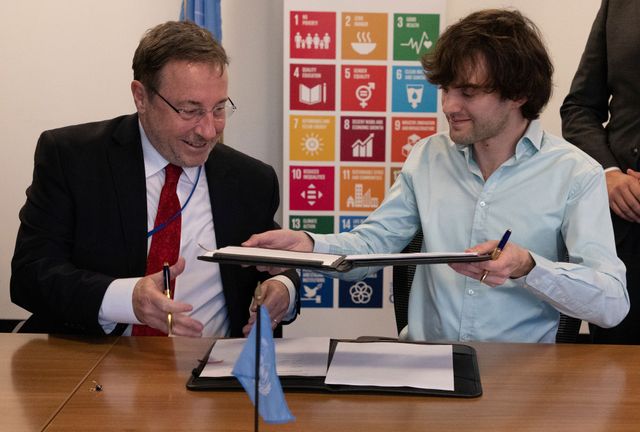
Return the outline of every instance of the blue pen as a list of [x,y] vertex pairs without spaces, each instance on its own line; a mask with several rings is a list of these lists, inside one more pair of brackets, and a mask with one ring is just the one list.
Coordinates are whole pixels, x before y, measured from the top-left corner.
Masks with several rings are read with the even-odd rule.
[[[511,234],[511,230],[507,229],[503,235],[497,247],[492,251],[491,256],[491,260],[495,260],[498,259],[502,251],[506,245],[508,241]],[[489,272],[485,270],[481,278],[480,277],[480,282],[484,282]]]

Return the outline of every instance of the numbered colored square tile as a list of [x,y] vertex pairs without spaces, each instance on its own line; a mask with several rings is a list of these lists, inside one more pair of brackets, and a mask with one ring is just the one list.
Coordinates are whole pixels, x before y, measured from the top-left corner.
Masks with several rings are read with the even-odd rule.
[[303,116],[291,115],[289,125],[290,160],[301,161],[333,161],[335,158],[335,148],[334,144],[335,136],[335,117],[331,116]]
[[393,66],[392,89],[392,112],[401,112],[420,113],[424,112],[435,113],[437,109],[437,88],[428,82],[421,67],[397,66]]
[[366,220],[366,216],[340,216],[339,221],[339,232],[348,232],[360,224],[365,220]]
[[334,286],[333,279],[312,271],[306,270],[301,270],[301,281],[300,302],[302,308],[333,308],[333,294]]
[[339,308],[382,308],[383,290],[383,272],[379,271],[373,276],[357,282],[339,280]]
[[336,37],[336,12],[295,11],[290,11],[290,58],[304,58],[335,59],[336,47],[335,49]]
[[386,111],[386,90],[387,86],[386,77],[386,66],[358,65],[343,65],[341,72],[341,109],[344,111]]
[[391,158],[392,162],[404,162],[416,143],[422,139],[434,134],[437,130],[437,119],[434,117],[393,117],[391,122],[392,126],[391,139],[392,144],[391,149]]
[[432,51],[439,36],[439,22],[440,16],[436,14],[394,14],[394,37],[393,56],[394,60],[419,60],[425,54]]
[[334,167],[328,167],[290,166],[290,174],[289,178],[290,192],[290,210],[320,210],[322,211],[334,209]]
[[335,65],[290,64],[290,109],[295,110],[326,110],[331,111],[335,109]]
[[390,167],[390,178],[389,187],[391,187],[394,183],[400,173],[402,169],[402,167]]
[[375,60],[385,60],[387,57],[387,13],[372,13],[346,12],[342,14],[342,59]]
[[385,192],[384,171],[384,167],[341,167],[340,172],[340,210],[345,211],[371,211],[378,207],[383,200]]
[[340,122],[341,127],[340,136],[340,161],[363,161],[367,162],[372,161],[383,162],[385,159],[385,117],[362,117],[342,116]]
[[321,234],[329,234],[334,233],[334,216],[306,216],[292,215],[289,219],[289,228],[293,230],[301,230]]

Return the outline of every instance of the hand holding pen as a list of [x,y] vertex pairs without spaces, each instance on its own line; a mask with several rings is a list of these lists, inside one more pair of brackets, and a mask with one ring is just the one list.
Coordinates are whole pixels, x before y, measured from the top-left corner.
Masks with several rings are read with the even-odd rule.
[[[499,243],[496,248],[492,251],[491,256],[491,260],[495,260],[498,259],[502,251],[505,247],[508,241],[511,234],[511,230],[507,229],[503,235]],[[484,282],[490,271],[485,270],[481,278],[480,277],[480,282]]]

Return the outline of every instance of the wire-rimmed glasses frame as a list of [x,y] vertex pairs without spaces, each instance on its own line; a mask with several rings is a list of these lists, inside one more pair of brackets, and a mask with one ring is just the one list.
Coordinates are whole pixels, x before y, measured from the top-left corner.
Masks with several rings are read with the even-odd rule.
[[232,116],[237,109],[237,107],[229,97],[223,104],[219,104],[208,110],[201,108],[185,109],[176,107],[157,91],[155,88],[151,87],[150,90],[158,96],[174,111],[180,116],[180,118],[186,121],[201,120],[207,113],[211,112],[215,120],[225,120]]

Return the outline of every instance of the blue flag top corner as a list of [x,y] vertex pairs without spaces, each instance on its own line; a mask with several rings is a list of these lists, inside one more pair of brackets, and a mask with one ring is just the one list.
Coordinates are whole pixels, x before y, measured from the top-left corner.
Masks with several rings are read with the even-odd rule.
[[[266,423],[285,423],[295,420],[288,408],[276,370],[276,364],[275,349],[268,311],[265,307],[261,305],[260,322],[256,324],[261,326],[259,381],[259,413]],[[241,383],[254,405],[256,346],[256,325],[254,325],[248,337],[243,349],[234,366],[232,373]]]
[[180,20],[182,21],[187,20],[192,21],[198,25],[209,30],[218,42],[221,42],[222,38],[221,17],[221,0],[182,0],[182,3],[180,13]]

